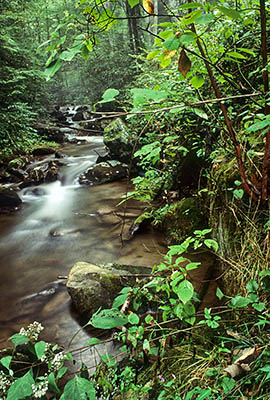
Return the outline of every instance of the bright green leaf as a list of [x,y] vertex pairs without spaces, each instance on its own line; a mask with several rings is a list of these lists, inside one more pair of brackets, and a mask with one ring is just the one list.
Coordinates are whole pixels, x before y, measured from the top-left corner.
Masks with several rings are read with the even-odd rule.
[[80,400],[96,400],[95,388],[94,387],[88,380],[77,376],[76,376],[66,384],[64,390],[63,397],[64,395],[63,400]]
[[97,344],[101,342],[101,340],[97,338],[93,337],[88,341],[87,345],[90,346],[92,346]]
[[171,51],[176,50],[180,47],[180,43],[179,38],[178,38],[174,36],[169,38],[163,43],[163,45],[167,50]]
[[33,392],[32,385],[36,384],[35,383],[32,375],[32,371],[30,369],[23,377],[19,378],[17,378],[13,384],[11,386],[8,391],[7,400],[17,400],[24,399],[31,395]]
[[204,14],[202,15],[195,20],[195,23],[198,24],[208,24],[213,21],[214,17],[214,15],[212,14]]
[[42,341],[38,341],[40,342],[35,343],[34,348],[35,348],[35,352],[37,356],[38,359],[40,359],[43,355],[45,351],[46,347],[46,342]]
[[59,394],[61,393],[57,385],[55,377],[53,372],[51,372],[48,377],[48,384],[50,391],[54,392],[55,393]]
[[0,359],[0,363],[8,370],[10,369],[10,365],[12,358],[12,356],[7,356],[5,357],[4,357]]
[[179,40],[182,45],[187,44],[193,43],[194,39],[196,39],[196,34],[192,32],[188,32],[186,33],[185,33],[181,35]]
[[237,296],[231,299],[231,307],[236,308],[240,308],[245,307],[252,302],[251,301],[249,298],[245,298],[241,296]]
[[132,8],[138,4],[139,4],[141,0],[128,0],[128,2],[131,8]]
[[204,83],[204,79],[201,76],[197,75],[193,77],[190,82],[193,87],[197,89],[201,87]]
[[217,9],[223,13],[225,15],[231,19],[237,19],[241,18],[241,14],[236,10],[231,8],[229,8],[222,6],[217,6]]
[[27,343],[31,340],[29,338],[18,333],[17,333],[12,336],[11,336],[9,340],[11,340],[15,346]]
[[138,324],[140,320],[137,314],[133,313],[131,313],[128,317],[128,322],[133,325],[137,325]]
[[115,298],[113,303],[112,308],[117,308],[123,305],[126,300],[128,297],[128,292],[127,294],[123,294],[118,296]]
[[192,297],[194,292],[194,288],[192,284],[192,283],[187,280],[183,280],[177,287],[176,293],[179,298],[184,304],[188,302]]
[[126,316],[118,310],[114,309],[105,309],[101,311],[94,314],[90,320],[89,323],[90,324],[96,328],[101,329],[112,329],[118,327],[120,327],[128,323],[128,320]]
[[215,240],[211,239],[206,239],[205,238],[204,243],[208,248],[213,248],[216,253],[218,250],[218,244]]

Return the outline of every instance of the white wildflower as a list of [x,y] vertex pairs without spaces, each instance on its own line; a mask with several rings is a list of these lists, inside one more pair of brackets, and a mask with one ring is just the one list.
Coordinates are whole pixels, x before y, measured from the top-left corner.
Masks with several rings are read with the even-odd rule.
[[6,394],[8,389],[11,384],[11,383],[7,377],[4,373],[0,371],[0,394]]
[[35,341],[38,339],[39,335],[44,329],[44,328],[39,322],[35,321],[28,326],[27,329],[23,328],[21,328],[19,334],[23,336],[28,337],[30,340]]
[[38,384],[35,385],[35,384],[32,385],[33,395],[34,398],[41,398],[46,395],[46,394],[48,390],[48,380],[46,379],[44,380]]
[[63,352],[59,352],[61,353],[56,354],[53,359],[52,359],[50,364],[49,371],[57,371],[62,365],[62,364],[66,357],[66,354]]

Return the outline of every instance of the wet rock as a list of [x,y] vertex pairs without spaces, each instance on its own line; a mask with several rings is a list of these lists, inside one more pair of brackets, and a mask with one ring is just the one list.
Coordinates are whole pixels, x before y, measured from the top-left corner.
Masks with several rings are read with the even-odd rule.
[[119,118],[115,119],[115,120],[105,127],[104,132],[104,144],[108,147],[110,156],[112,158],[128,164],[130,162],[130,158],[132,150],[134,143],[134,139],[132,134],[127,127],[123,121]]
[[33,183],[52,182],[56,181],[59,177],[59,168],[62,164],[57,160],[52,160],[50,161],[45,161],[37,166],[35,166],[29,169],[29,183]]
[[41,147],[34,149],[32,152],[33,156],[42,156],[46,155],[53,154],[55,153],[55,149],[51,147]]
[[0,206],[3,207],[15,207],[19,206],[22,202],[22,201],[14,189],[10,188],[1,188],[0,186]]
[[92,185],[95,184],[101,184],[114,181],[119,180],[127,176],[128,172],[128,167],[126,164],[122,164],[118,161],[112,160],[97,164],[87,170],[87,171],[80,175],[79,182],[82,184]]
[[125,279],[120,276],[129,272],[116,264],[107,264],[103,266],[99,266],[85,262],[77,262],[70,271],[66,286],[73,303],[78,312],[83,313],[92,314],[97,311],[99,307],[104,307],[106,308],[111,307],[114,299],[122,288],[127,285]]
[[64,134],[59,128],[53,125],[47,124],[37,124],[35,127],[39,134],[46,137],[46,139],[57,142],[58,143],[63,143],[65,135]]

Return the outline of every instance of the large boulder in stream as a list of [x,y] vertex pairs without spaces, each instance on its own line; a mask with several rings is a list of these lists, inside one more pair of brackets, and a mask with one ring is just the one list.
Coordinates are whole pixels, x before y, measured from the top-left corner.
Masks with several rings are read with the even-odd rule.
[[102,162],[97,164],[90,168],[82,174],[80,175],[79,180],[80,184],[92,185],[95,184],[101,184],[111,182],[122,179],[127,176],[128,172],[128,166],[125,164],[121,164],[119,161],[111,160],[110,161]]
[[111,159],[115,159],[125,163],[129,164],[133,146],[134,144],[134,138],[132,134],[129,130],[124,122],[120,118],[116,118],[116,119],[106,126],[104,130],[104,143],[108,148]]
[[63,143],[65,138],[65,136],[64,134],[59,127],[54,126],[56,125],[48,124],[43,124],[40,123],[36,124],[35,128],[38,132],[40,136],[45,136],[46,139],[52,141],[59,143]]
[[10,188],[6,188],[0,187],[0,207],[15,207],[19,206],[22,202],[22,201],[14,189]]
[[101,307],[107,308],[111,307],[114,299],[122,288],[128,284],[125,275],[130,274],[125,268],[127,267],[116,264],[107,264],[99,266],[85,262],[77,262],[70,271],[66,286],[72,300],[73,304],[79,313],[86,313],[90,315],[97,311]]

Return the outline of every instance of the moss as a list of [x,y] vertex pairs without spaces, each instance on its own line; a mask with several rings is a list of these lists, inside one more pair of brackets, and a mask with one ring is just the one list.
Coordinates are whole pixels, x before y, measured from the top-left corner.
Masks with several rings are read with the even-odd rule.
[[170,242],[177,243],[181,242],[189,236],[197,229],[204,229],[207,225],[207,220],[204,214],[204,210],[200,202],[200,200],[194,197],[190,197],[178,201],[169,206],[167,210],[164,214],[160,224],[161,228],[167,236]]

